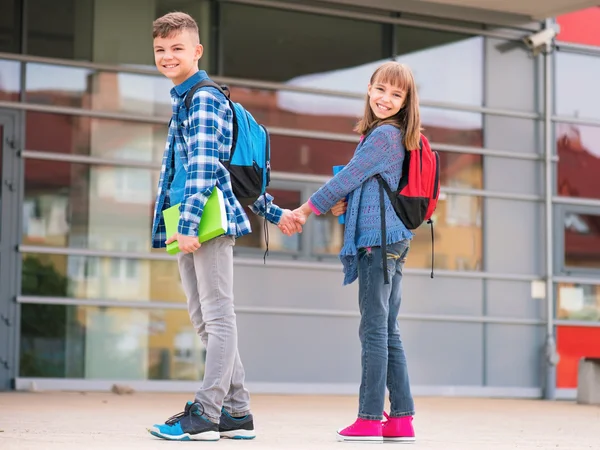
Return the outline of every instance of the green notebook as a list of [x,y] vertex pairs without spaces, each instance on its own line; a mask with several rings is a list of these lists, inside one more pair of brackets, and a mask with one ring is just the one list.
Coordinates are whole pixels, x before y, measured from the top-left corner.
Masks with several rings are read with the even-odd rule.
[[[222,191],[216,186],[207,201],[203,211],[198,229],[198,237],[200,244],[223,234],[227,231],[228,225],[224,199]],[[180,203],[163,211],[163,216],[165,224],[167,237],[170,237],[177,233],[180,214]],[[170,254],[175,254],[179,252],[178,242],[175,241],[167,245],[167,252]]]

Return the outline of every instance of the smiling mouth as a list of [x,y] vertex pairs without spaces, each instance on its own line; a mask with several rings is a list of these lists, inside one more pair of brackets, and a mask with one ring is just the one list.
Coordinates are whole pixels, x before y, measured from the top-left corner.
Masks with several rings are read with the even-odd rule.
[[168,65],[163,65],[164,68],[170,69],[174,68],[178,66],[178,64],[170,64]]
[[387,112],[391,110],[391,108],[386,107],[378,103],[375,105],[379,108],[378,109],[384,112]]

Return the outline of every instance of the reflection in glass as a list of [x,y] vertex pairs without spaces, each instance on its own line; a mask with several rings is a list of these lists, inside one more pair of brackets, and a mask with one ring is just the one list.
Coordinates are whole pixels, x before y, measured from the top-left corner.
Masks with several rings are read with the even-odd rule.
[[[434,267],[438,269],[457,271],[477,271],[482,269],[482,198],[469,196],[442,193],[435,212],[432,218],[434,222],[435,252]],[[415,231],[415,235],[411,243],[411,248],[406,264],[406,268],[429,268],[431,264],[431,233],[430,226],[424,223]]]
[[23,244],[142,252],[150,250],[151,220],[159,171],[124,167],[94,166],[53,161],[25,159],[25,185],[23,207]]
[[167,122],[163,125],[104,119],[98,119],[80,116],[72,116],[34,112],[26,112],[26,148],[30,150],[57,153],[62,153],[111,159],[119,159],[132,160],[156,163],[156,170],[159,171],[167,135]]
[[[171,11],[184,11],[196,19],[199,26],[201,41],[205,48],[209,48],[213,27],[214,14],[211,13],[212,0],[165,0],[124,2],[117,0],[63,0],[59,2],[44,0],[27,0],[25,9],[27,24],[27,54],[48,57],[81,60],[107,64],[153,64],[151,25],[153,20]],[[7,17],[14,23],[21,23],[20,15]],[[2,5],[2,12],[4,12],[4,1]]]
[[21,88],[20,75],[20,63],[15,61],[0,60],[0,101],[18,101]]
[[56,105],[142,115],[149,115],[170,117],[172,110],[169,91],[173,86],[171,81],[160,75],[140,75],[128,73],[106,72],[74,67],[58,66],[46,64],[26,63],[26,79],[27,101],[32,103]]
[[21,53],[21,7],[22,1],[16,0],[2,0],[1,6],[0,23],[0,52],[15,53]]
[[22,304],[21,312],[20,377],[37,377],[136,380],[201,380],[204,372],[205,348],[189,321],[187,310],[153,310],[118,308]]
[[[476,105],[483,105],[483,70],[484,38],[480,36],[475,36],[450,32],[402,26],[396,26],[396,47],[397,51],[396,60],[409,66],[415,75],[418,87],[420,100]],[[447,63],[452,60],[452,64]]]
[[[441,193],[436,212],[433,217],[435,237],[435,268],[444,270],[469,271],[481,270],[482,252],[482,231],[481,227],[482,217],[482,201],[481,197],[475,197]],[[339,254],[343,241],[343,230],[336,217],[330,213],[320,218],[315,218],[317,231],[313,239],[313,249],[316,253]],[[415,231],[406,267],[423,269],[431,267],[431,233],[429,225],[424,224]]]
[[63,0],[59,2],[50,2],[43,0],[28,0],[24,9],[27,22],[27,53],[32,55],[58,58],[91,60],[93,42],[94,20],[94,0]]
[[555,91],[556,115],[580,118],[600,119],[600,111],[597,106],[600,102],[600,92],[597,87],[598,79],[600,72],[600,58],[594,55],[587,55],[563,52],[558,51],[556,55],[556,81],[554,85]]
[[567,212],[564,218],[564,234],[565,266],[570,267],[600,269],[600,215],[580,214],[572,212]]
[[600,199],[600,185],[597,180],[600,172],[600,128],[596,127],[567,124],[557,124],[556,128],[558,163],[558,195],[563,196]]
[[[255,214],[246,207],[246,212],[251,224],[252,232],[236,240],[236,247],[248,247],[266,249],[266,238],[268,238],[269,251],[290,252],[298,252],[300,249],[300,235],[287,236],[282,233],[277,226],[267,221],[268,228],[265,232],[265,219]],[[296,209],[301,203],[301,193],[297,191],[267,188],[267,192],[274,197],[274,203],[283,209]]]
[[[328,96],[287,91],[271,91],[231,87],[231,96],[249,109],[258,121],[269,127],[285,128],[336,133],[351,135],[358,119],[364,112],[365,102],[364,98],[351,98],[340,96]],[[421,107],[421,118],[425,134],[431,142],[478,147],[483,147],[483,128],[482,115],[477,113]],[[332,90],[342,90],[343,74],[327,73],[310,80],[302,80],[301,86],[322,90],[324,83],[329,83]],[[354,92],[362,95],[366,94],[366,84]],[[367,80],[371,75],[365,72],[360,76]],[[292,81],[290,85],[297,84]]]
[[557,298],[557,318],[559,319],[600,321],[600,286],[596,285],[583,285],[571,283],[561,283],[557,285],[558,300]]
[[[385,52],[383,44],[384,26],[380,24],[320,15],[228,3],[223,3],[221,7],[220,35],[223,43],[223,57],[222,74],[227,76],[284,82],[298,76],[357,66],[364,63],[382,59],[392,55]],[[367,80],[363,78],[358,86],[366,85]]]
[[129,258],[118,258],[49,254],[24,254],[22,272],[22,295],[27,295],[76,298],[81,299],[101,299],[131,301],[184,302],[185,297],[182,289],[176,260],[149,260]]

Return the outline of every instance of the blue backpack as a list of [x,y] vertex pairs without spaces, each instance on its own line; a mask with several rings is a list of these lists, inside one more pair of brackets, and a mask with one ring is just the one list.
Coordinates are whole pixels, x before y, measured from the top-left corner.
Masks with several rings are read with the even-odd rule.
[[226,97],[233,112],[233,139],[229,161],[221,161],[230,174],[234,195],[243,203],[253,203],[259,196],[264,195],[270,182],[270,139],[267,129],[262,125],[258,124],[254,118],[241,104],[231,101],[228,86],[220,86],[211,80],[205,80],[193,86],[188,92],[184,101],[185,107],[189,112],[194,93],[199,89],[206,87],[211,87],[216,89]]

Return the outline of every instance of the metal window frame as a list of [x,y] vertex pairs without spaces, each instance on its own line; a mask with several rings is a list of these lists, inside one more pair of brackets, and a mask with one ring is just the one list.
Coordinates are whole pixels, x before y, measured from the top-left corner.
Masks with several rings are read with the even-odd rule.
[[562,204],[558,204],[554,211],[555,231],[555,260],[554,267],[555,273],[567,277],[572,277],[570,282],[576,282],[577,277],[596,277],[596,284],[600,285],[600,268],[571,266],[567,265],[565,260],[566,252],[564,232],[564,221],[566,215],[571,213],[583,215],[591,215],[600,217],[600,200],[592,203],[592,206],[570,202]]
[[[186,311],[187,307],[184,302],[147,301],[124,301],[108,299],[94,299],[90,300],[77,298],[32,296],[17,296],[16,300],[20,304],[36,304],[91,307],[116,308],[124,308],[154,310],[161,309]],[[410,313],[399,313],[398,320],[415,321],[464,323],[536,326],[545,326],[545,321],[538,319],[530,319],[510,317],[502,317],[475,315],[445,315]],[[293,308],[250,306],[243,306],[235,305],[235,313],[240,314],[256,314],[260,315],[326,317],[343,318],[359,318],[360,314],[357,310]]]
[[22,204],[23,184],[23,169],[22,160],[18,156],[20,144],[22,140],[19,132],[21,128],[21,115],[12,111],[0,110],[0,124],[3,129],[3,138],[0,142],[2,163],[2,170],[0,174],[0,187],[2,191],[0,205],[2,210],[0,215],[1,225],[0,246],[2,250],[0,254],[0,327],[5,327],[5,339],[0,340],[0,345],[4,347],[0,353],[0,391],[14,386],[14,381],[19,374],[20,308],[16,301],[16,297],[20,289],[21,281],[21,260],[16,246],[21,242],[21,215],[18,208]]

